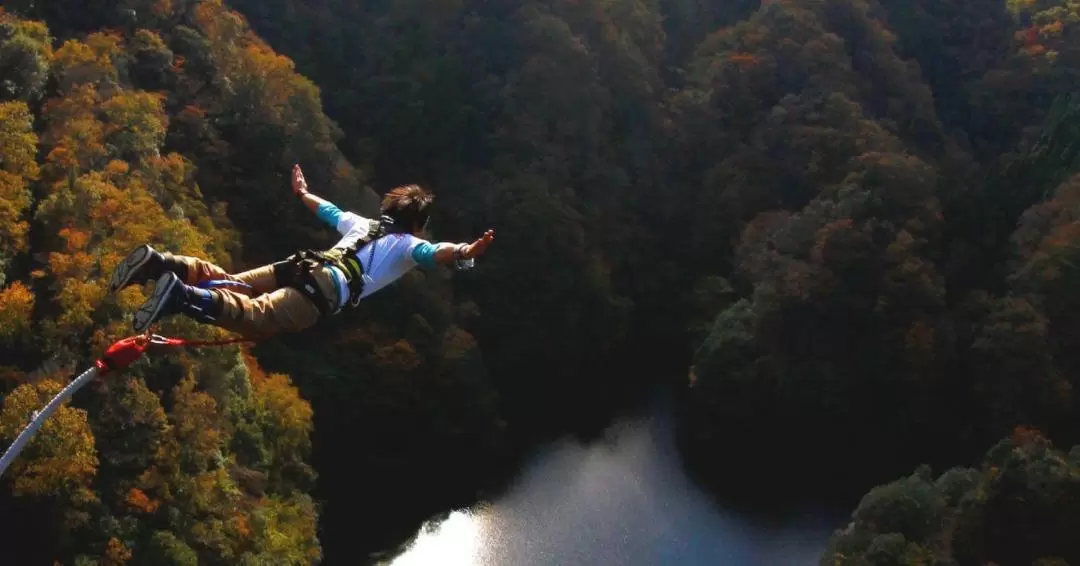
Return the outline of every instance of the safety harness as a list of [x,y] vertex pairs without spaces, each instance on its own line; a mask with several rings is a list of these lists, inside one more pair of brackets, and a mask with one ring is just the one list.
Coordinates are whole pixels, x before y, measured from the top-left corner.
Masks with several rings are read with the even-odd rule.
[[368,265],[373,263],[375,248],[374,242],[388,234],[403,231],[394,225],[394,219],[383,215],[379,220],[369,220],[370,225],[366,234],[347,247],[337,247],[327,250],[304,249],[299,251],[280,262],[274,264],[274,272],[279,286],[288,286],[296,289],[315,304],[322,316],[333,313],[333,303],[320,291],[313,274],[316,269],[325,266],[331,266],[340,269],[345,276],[348,286],[349,296],[345,306],[354,307],[359,303],[364,287],[364,268],[357,255],[359,250],[368,243],[372,243]]

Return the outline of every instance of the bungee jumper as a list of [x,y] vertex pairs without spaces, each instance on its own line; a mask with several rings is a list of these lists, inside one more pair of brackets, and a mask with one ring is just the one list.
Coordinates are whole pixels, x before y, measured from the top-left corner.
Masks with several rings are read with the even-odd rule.
[[[310,193],[298,164],[292,170],[292,190],[317,217],[336,229],[343,236],[331,250],[302,250],[284,260],[234,275],[200,258],[160,252],[145,244],[135,249],[115,267],[109,286],[110,292],[156,280],[152,296],[135,312],[133,326],[138,334],[114,342],[93,365],[78,375],[40,410],[33,413],[28,424],[0,456],[0,476],[5,472],[48,418],[77,391],[96,378],[122,371],[152,348],[215,346],[250,341],[250,336],[299,331],[314,325],[323,317],[357,305],[364,298],[389,285],[416,267],[432,267],[473,260],[484,253],[494,238],[494,230],[489,230],[473,243],[432,243],[425,238],[433,196],[416,185],[403,185],[388,192],[381,203],[381,219],[371,219],[339,209],[335,204]],[[169,338],[152,334],[149,329],[155,321],[177,313],[239,333],[242,337],[208,340]]]
[[115,293],[129,285],[156,281],[152,294],[133,314],[133,330],[144,333],[159,319],[178,314],[248,336],[300,331],[313,325],[326,316],[336,314],[392,283],[417,266],[427,268],[470,261],[483,254],[495,237],[492,229],[471,243],[433,243],[425,239],[433,195],[416,185],[400,185],[384,195],[378,220],[340,209],[332,203],[310,192],[299,164],[292,168],[292,190],[318,218],[337,230],[342,238],[329,250],[302,250],[284,260],[232,275],[204,259],[158,251],[146,244],[139,246],[115,267],[108,290]]

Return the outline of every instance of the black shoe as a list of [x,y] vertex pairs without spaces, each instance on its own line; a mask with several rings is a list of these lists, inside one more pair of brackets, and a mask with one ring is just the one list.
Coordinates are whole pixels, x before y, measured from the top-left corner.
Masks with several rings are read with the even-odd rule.
[[177,275],[171,271],[167,271],[158,278],[153,293],[136,311],[133,318],[133,328],[136,333],[143,333],[155,322],[161,318],[181,312],[185,302],[186,288]]
[[118,264],[114,270],[109,286],[110,293],[114,293],[132,284],[144,284],[160,276],[165,263],[164,257],[150,246],[145,244],[136,248],[123,260]]

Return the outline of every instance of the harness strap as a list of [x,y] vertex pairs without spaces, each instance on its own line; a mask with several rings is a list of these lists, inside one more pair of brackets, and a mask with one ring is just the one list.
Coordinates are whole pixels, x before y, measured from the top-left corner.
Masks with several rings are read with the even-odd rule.
[[321,317],[325,317],[332,312],[333,306],[325,295],[320,290],[313,274],[313,268],[310,267],[303,271],[293,287],[313,302],[318,309]]
[[313,270],[327,264],[333,265],[320,252],[313,250],[300,250],[285,260],[274,265],[274,273],[278,285],[284,287],[292,287],[303,295],[317,307],[322,317],[332,312],[333,306],[328,298],[321,293],[317,282],[313,274]]
[[392,226],[393,221],[386,216],[378,220],[371,219],[368,232],[349,246],[333,248],[329,250],[300,250],[282,262],[274,265],[274,272],[279,286],[293,287],[314,303],[320,312],[320,317],[333,313],[333,304],[321,293],[312,273],[314,269],[326,265],[340,269],[346,278],[349,294],[348,300],[344,306],[355,307],[359,302],[364,289],[364,268],[357,254],[364,245],[372,244],[368,265],[371,266],[374,260],[375,242],[388,233],[398,231]]

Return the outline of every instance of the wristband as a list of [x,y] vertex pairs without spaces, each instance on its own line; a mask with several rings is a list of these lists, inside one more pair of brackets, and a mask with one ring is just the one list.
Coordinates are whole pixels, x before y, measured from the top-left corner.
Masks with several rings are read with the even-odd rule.
[[460,260],[464,258],[464,249],[469,245],[465,244],[459,244],[455,247],[454,254],[454,260]]

